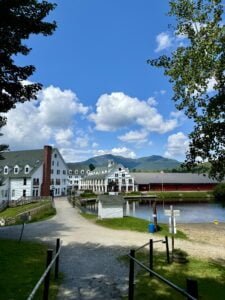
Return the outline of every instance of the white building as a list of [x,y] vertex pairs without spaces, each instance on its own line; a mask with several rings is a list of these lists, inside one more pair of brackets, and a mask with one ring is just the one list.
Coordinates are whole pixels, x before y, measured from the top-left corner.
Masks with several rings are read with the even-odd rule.
[[89,172],[89,174],[85,176],[81,179],[80,188],[82,190],[91,190],[97,193],[104,193],[112,191],[117,192],[130,192],[134,191],[134,178],[130,175],[129,170],[120,164],[116,164],[115,165],[113,161],[109,161],[108,166],[106,167],[98,167],[93,170]]
[[1,183],[0,188],[0,202],[3,201],[17,200],[22,197],[50,196],[50,189],[54,189],[54,195],[57,196],[66,195],[67,191],[67,166],[58,150],[46,145],[43,149],[5,152],[1,153],[4,159],[0,161],[0,179]]
[[83,177],[89,174],[90,170],[88,166],[84,165],[81,163],[67,163],[68,171],[68,189],[73,191],[77,191],[81,190],[81,181]]

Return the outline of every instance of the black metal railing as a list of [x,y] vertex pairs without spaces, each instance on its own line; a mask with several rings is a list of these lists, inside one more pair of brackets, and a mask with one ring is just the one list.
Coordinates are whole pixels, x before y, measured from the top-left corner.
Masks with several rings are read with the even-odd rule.
[[47,253],[46,268],[44,272],[39,280],[28,297],[27,300],[32,300],[36,293],[40,287],[43,282],[44,284],[43,296],[42,299],[44,300],[48,300],[49,293],[50,279],[50,273],[53,266],[55,263],[55,273],[54,275],[55,279],[58,279],[59,271],[59,256],[61,249],[61,245],[59,237],[56,241],[56,253],[54,257],[53,256],[53,250],[48,248]]
[[[186,290],[178,286],[164,277],[153,270],[153,243],[162,242],[166,244],[166,252],[167,260],[168,264],[170,262],[169,255],[168,239],[169,238],[165,237],[165,241],[163,240],[159,240],[153,241],[152,239],[147,243],[136,249],[131,249],[129,254],[127,255],[130,259],[129,264],[129,283],[128,300],[134,300],[134,291],[135,269],[135,263],[141,267],[143,269],[149,273],[150,277],[154,276],[161,281],[172,288],[185,297],[189,300],[197,300],[198,298],[198,291],[197,280],[187,279],[186,284]],[[143,264],[142,262],[135,258],[135,256],[136,252],[145,247],[149,245],[149,267]]]

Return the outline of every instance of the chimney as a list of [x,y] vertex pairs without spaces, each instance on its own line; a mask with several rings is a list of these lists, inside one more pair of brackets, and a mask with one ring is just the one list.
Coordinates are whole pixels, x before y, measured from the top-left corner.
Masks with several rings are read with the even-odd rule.
[[44,155],[43,172],[43,177],[41,189],[41,196],[50,196],[51,175],[51,165],[52,147],[47,145],[45,146],[44,147]]

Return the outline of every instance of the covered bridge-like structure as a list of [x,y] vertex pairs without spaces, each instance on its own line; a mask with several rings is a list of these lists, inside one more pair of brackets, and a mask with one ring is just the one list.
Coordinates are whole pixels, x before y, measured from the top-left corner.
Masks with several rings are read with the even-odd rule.
[[136,190],[143,191],[151,191],[149,190],[156,191],[208,191],[212,190],[218,183],[216,180],[210,179],[207,175],[191,173],[166,173],[163,172],[159,173],[130,173],[134,179]]

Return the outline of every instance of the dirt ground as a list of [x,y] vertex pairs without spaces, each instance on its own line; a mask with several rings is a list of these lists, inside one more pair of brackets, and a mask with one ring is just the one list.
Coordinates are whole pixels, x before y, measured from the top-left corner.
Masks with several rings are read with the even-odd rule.
[[215,246],[216,245],[222,246],[225,247],[225,223],[221,223],[217,224],[212,223],[208,224],[208,223],[204,224],[200,223],[202,224],[177,224],[177,229],[181,230],[185,233],[187,234],[188,238],[192,241],[210,244]]

